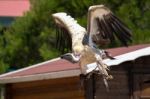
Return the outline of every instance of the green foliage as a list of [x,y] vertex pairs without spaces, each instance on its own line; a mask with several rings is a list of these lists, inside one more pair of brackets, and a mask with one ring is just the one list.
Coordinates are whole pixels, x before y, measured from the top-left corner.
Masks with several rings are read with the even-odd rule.
[[4,72],[8,69],[8,65],[6,61],[6,56],[5,49],[6,43],[4,35],[4,33],[6,29],[7,28],[1,25],[0,26],[0,73]]
[[[52,58],[58,56],[58,52],[54,50],[54,34],[53,30],[50,30],[51,25],[50,16],[50,12],[51,12],[49,8],[53,5],[54,9],[55,7],[54,4],[49,3],[45,3],[49,1],[47,0],[48,1],[39,0],[39,3],[32,1],[32,7],[30,12],[26,13],[26,15],[22,17],[17,19],[12,25],[5,33],[5,34],[7,45],[5,49],[5,50],[7,54],[7,60],[10,66],[14,68],[19,68],[33,64]],[[55,53],[51,52],[54,51]]]
[[[8,66],[17,68],[25,67],[26,66],[44,61],[52,58],[60,56],[60,52],[56,49],[55,48],[55,35],[54,24],[51,15],[52,13],[61,12],[66,12],[78,20],[78,21],[82,26],[86,27],[87,21],[87,11],[89,6],[96,4],[103,4],[109,7],[122,21],[126,23],[133,32],[133,44],[146,43],[150,43],[150,0],[31,0],[31,10],[22,17],[21,18],[17,18],[15,22],[5,31],[0,36],[0,51],[1,49],[0,56],[0,72],[5,72],[8,67]],[[114,43],[114,44],[110,46],[114,46],[118,45],[118,43]]]
[[124,22],[129,26],[133,33],[133,44],[148,43],[150,43],[150,17],[149,19],[150,15],[150,1],[148,0],[139,1],[135,0],[130,0],[130,2],[123,3],[116,12],[121,19],[123,19]]

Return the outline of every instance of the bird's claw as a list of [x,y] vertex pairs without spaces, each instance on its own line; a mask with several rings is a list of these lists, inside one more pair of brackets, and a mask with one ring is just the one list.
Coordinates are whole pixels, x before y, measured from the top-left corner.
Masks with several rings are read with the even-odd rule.
[[108,74],[108,72],[106,71],[110,70],[108,66],[108,65],[105,64],[99,61],[98,60],[97,67],[99,70],[98,74],[102,75],[106,80],[114,79],[113,78],[113,76]]
[[108,81],[109,80],[113,79],[113,76],[112,75],[108,75],[105,77]]

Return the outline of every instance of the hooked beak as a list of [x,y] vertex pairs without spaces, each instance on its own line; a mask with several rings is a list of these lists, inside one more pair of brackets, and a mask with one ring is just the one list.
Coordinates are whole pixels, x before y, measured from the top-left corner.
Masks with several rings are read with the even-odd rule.
[[79,53],[73,53],[73,54],[76,58],[80,58],[81,56],[81,54]]
[[73,56],[74,60],[79,61],[81,57],[81,54],[79,54],[73,53],[74,58]]

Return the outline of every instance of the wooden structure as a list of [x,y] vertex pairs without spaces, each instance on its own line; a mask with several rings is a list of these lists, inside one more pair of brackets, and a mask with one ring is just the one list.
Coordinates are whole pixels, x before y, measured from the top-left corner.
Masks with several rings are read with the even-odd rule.
[[93,81],[94,81],[92,85],[93,85],[95,91],[94,94],[93,99],[150,99],[150,56],[145,56],[147,57],[142,57],[137,59],[134,61],[130,62],[126,62],[117,66],[112,66],[111,69],[111,73],[115,79],[108,81],[110,89],[110,90],[111,91],[107,92],[105,87],[103,83],[101,78],[96,75],[94,75]]
[[[65,60],[59,58],[42,63],[31,66],[23,69],[8,73],[1,75],[0,74],[1,94],[1,99],[150,99],[150,52],[146,54],[144,54],[144,52],[139,55],[141,57],[135,57],[135,56],[132,52],[139,54],[138,51],[139,50],[145,49],[150,50],[149,44],[146,45],[132,46],[128,48],[121,48],[109,49],[108,51],[112,53],[112,55],[116,57],[117,58],[121,55],[122,58],[127,61],[123,61],[117,65],[114,65],[110,66],[111,71],[110,72],[111,75],[113,75],[114,79],[109,81],[108,82],[110,88],[110,92],[107,92],[102,79],[100,75],[94,74],[88,78],[81,76],[80,75],[81,71],[80,73],[79,65],[77,64],[73,64]],[[132,59],[126,59],[124,58],[129,58],[127,57],[122,57],[131,54],[135,58],[131,60]],[[114,61],[111,63],[111,59],[109,63],[113,64],[116,62]],[[118,61],[120,60],[119,58]]]
[[84,99],[84,94],[82,89],[80,89],[79,77],[70,77],[66,78],[54,79],[44,80],[28,82],[19,83],[9,84],[6,85],[6,99]]

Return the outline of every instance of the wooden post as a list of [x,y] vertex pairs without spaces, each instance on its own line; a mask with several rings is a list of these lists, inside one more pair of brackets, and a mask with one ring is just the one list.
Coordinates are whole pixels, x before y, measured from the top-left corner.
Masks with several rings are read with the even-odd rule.
[[84,85],[85,95],[85,99],[94,99],[95,95],[95,85],[94,78],[94,74],[91,75],[89,76],[90,75],[84,76]]
[[12,84],[6,84],[5,87],[5,99],[11,99],[12,97],[13,92],[12,89]]
[[6,86],[2,85],[0,87],[0,99],[5,99],[5,87]]

